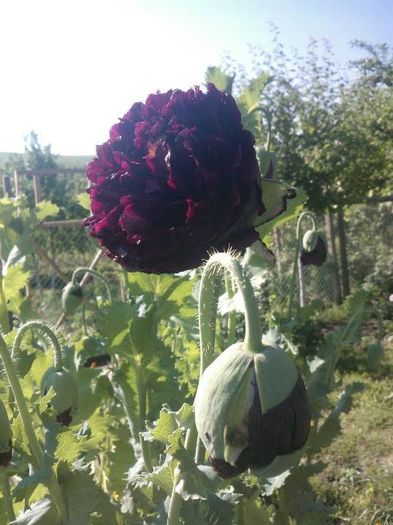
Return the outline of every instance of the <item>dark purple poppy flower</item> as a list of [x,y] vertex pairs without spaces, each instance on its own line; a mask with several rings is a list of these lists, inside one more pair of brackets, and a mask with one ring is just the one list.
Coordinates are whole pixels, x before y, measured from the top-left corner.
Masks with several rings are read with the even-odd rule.
[[301,263],[305,266],[309,265],[320,266],[326,261],[327,255],[326,244],[323,236],[318,235],[317,241],[315,246],[313,250],[307,252],[303,247],[301,250],[300,257]]
[[252,134],[243,128],[239,111],[232,96],[217,89],[210,83],[205,94],[197,87],[184,92],[179,90],[149,95],[145,103],[137,103],[111,128],[109,140],[97,148],[97,157],[88,164],[87,175],[91,183],[90,192],[92,216],[83,221],[90,229],[90,234],[98,239],[108,256],[129,270],[159,273],[181,271],[199,266],[211,249],[221,250],[229,246],[242,251],[259,238],[254,226],[255,219],[265,211],[262,199],[260,177]]

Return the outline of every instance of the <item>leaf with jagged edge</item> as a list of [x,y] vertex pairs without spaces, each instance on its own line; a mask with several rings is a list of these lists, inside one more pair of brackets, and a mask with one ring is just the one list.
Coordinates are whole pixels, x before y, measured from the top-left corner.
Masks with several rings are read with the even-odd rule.
[[12,525],[60,525],[60,520],[58,514],[53,505],[50,499],[47,497],[33,503],[28,509],[18,515],[16,519],[12,523],[11,521]]
[[168,457],[165,462],[161,466],[153,468],[153,472],[144,475],[145,481],[153,483],[157,487],[158,487],[162,490],[169,496],[171,495],[173,486],[173,461]]
[[110,448],[107,454],[108,459],[107,470],[107,474],[111,491],[120,494],[124,491],[126,484],[126,480],[127,470],[130,465],[135,463],[134,451],[130,443],[129,428],[121,424],[120,424],[115,428],[113,430],[113,436]]
[[93,480],[87,471],[83,470],[75,470],[71,471],[65,463],[61,463],[58,468],[58,472],[59,482],[66,500],[69,513],[68,525],[89,525],[90,521],[89,517],[93,511],[102,516],[102,523],[114,523],[115,519],[115,508],[110,502],[109,498]]
[[346,413],[350,410],[352,403],[352,398],[354,394],[363,390],[364,386],[362,383],[356,382],[347,386],[341,395],[336,405],[319,428],[317,434],[313,435],[308,444],[308,454],[315,454],[319,452],[324,448],[330,445],[333,441],[341,432],[340,416],[342,413]]
[[21,295],[21,291],[27,284],[29,280],[31,272],[27,270],[24,270],[22,264],[16,264],[8,267],[6,274],[4,275],[2,284],[4,293],[7,301],[7,307],[11,310],[18,314],[20,313],[19,305],[22,299]]
[[243,519],[245,524],[272,525],[274,524],[271,519],[268,511],[260,498],[259,494],[255,494],[250,497],[244,497],[239,503],[239,505],[242,505]]
[[43,200],[38,203],[34,211],[37,219],[40,223],[42,221],[48,217],[57,215],[60,209],[57,205],[47,200]]
[[226,91],[228,93],[232,94],[233,86],[235,75],[229,75],[222,70],[218,67],[214,66],[208,66],[205,75],[205,80],[206,84],[209,83],[213,83],[216,87],[218,89],[222,91]]
[[79,205],[89,212],[91,211],[90,202],[90,195],[85,192],[81,192],[83,193],[79,193],[76,197],[76,199]]
[[100,308],[96,325],[98,331],[103,337],[107,338],[110,345],[115,338],[122,332],[128,330],[132,319],[136,314],[135,306],[124,302],[116,302],[101,308]]

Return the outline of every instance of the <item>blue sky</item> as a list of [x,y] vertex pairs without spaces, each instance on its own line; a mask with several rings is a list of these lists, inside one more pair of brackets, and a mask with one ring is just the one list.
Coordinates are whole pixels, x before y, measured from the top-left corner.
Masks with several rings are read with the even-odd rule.
[[229,53],[237,62],[248,64],[250,60],[249,45],[259,45],[269,50],[271,43],[268,22],[272,22],[280,29],[282,43],[288,48],[305,49],[310,37],[329,39],[338,59],[343,62],[354,56],[348,42],[356,37],[373,43],[385,42],[393,46],[393,0],[242,0],[193,0],[1,0],[0,5],[0,53],[2,77],[0,85],[0,151],[24,151],[23,136],[32,129],[37,131],[43,143],[51,143],[54,153],[94,155],[95,145],[106,140],[110,126],[137,100],[144,100],[149,92],[177,87],[185,89],[195,84],[202,84],[206,66],[220,64],[225,53]]

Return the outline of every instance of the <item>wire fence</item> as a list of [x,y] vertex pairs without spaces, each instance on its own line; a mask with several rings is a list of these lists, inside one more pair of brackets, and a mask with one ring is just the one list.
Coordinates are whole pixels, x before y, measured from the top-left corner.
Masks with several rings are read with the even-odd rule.
[[[90,238],[88,232],[81,224],[81,209],[77,207],[77,196],[85,187],[84,169],[67,170],[63,172],[56,171],[56,190],[67,188],[67,195],[61,194],[62,210],[66,210],[66,219],[48,221],[34,232],[35,250],[27,262],[31,275],[27,293],[31,296],[35,310],[44,318],[52,321],[61,311],[61,291],[77,266],[88,266],[94,258],[99,247],[96,241]],[[368,237],[368,248],[363,250],[364,256],[353,263],[355,273],[366,258],[366,264],[359,279],[363,279],[365,274],[373,271],[377,251],[393,245],[393,215],[390,202],[390,210],[383,210],[384,217],[387,217],[383,231],[375,230],[373,239],[369,236],[373,234],[370,224],[364,223],[364,217],[374,217],[373,225],[381,215],[379,205],[359,207],[354,214],[358,219],[357,226],[347,226],[348,244],[355,253]],[[295,250],[295,221],[291,221],[278,228],[273,235],[273,250],[276,254],[277,263],[267,286],[270,301],[279,309],[283,309],[287,306],[290,294]],[[305,298],[306,305],[317,300],[324,308],[337,302],[340,293],[337,289],[338,262],[329,252],[326,262],[320,267],[304,266]],[[43,198],[43,188],[48,187],[47,175],[43,172],[38,173],[15,173],[14,180],[3,181],[3,192],[11,196],[26,192],[36,204]],[[121,273],[118,266],[106,257],[101,257],[96,268],[110,280],[114,298],[122,295]],[[96,282],[89,286],[92,295],[105,293],[100,283]],[[319,217],[317,227],[324,230],[324,217]],[[299,302],[299,286],[296,278],[295,301]],[[336,232],[333,230],[333,242],[338,244]]]

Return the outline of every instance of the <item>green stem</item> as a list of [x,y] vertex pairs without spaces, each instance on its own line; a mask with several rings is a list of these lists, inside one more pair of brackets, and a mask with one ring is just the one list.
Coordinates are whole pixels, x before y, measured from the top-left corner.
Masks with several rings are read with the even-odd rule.
[[19,328],[16,335],[13,343],[11,355],[12,359],[16,356],[18,351],[20,350],[22,340],[26,332],[30,330],[37,330],[41,331],[45,338],[52,344],[54,352],[53,353],[53,365],[56,370],[62,370],[63,366],[63,361],[60,343],[56,334],[48,325],[41,321],[37,320],[33,320],[26,323]]
[[84,335],[86,336],[90,335],[88,333],[86,319],[86,306],[85,302],[83,302],[82,307],[82,320]]
[[149,447],[144,438],[142,432],[140,432],[139,435],[142,455],[146,469],[147,472],[152,472],[153,468],[151,458],[150,451]]
[[[204,332],[209,331],[209,320],[211,323],[211,312],[208,311],[209,306],[212,302],[211,295],[211,291],[212,285],[216,278],[218,271],[225,271],[229,273],[242,297],[244,305],[245,327],[245,333],[244,348],[251,352],[259,352],[261,345],[262,333],[258,306],[251,283],[244,269],[236,258],[228,253],[216,253],[210,257],[205,266],[204,272],[202,277],[199,300],[199,323],[201,335],[201,374],[214,357],[214,349],[211,344],[205,345],[202,337]],[[206,338],[210,344],[210,338],[206,337]]]
[[182,498],[176,491],[176,485],[180,482],[181,478],[181,472],[177,466],[174,474],[174,478],[172,491],[170,501],[168,512],[167,523],[166,525],[180,525],[180,514],[182,503]]
[[1,275],[0,277],[0,326],[2,330],[7,334],[10,330],[10,326],[8,314],[6,297],[5,296],[3,286],[3,279]]
[[243,498],[237,503],[236,508],[236,521],[237,525],[245,525],[244,520],[244,507]]
[[75,285],[77,285],[76,278],[77,274],[82,272],[84,273],[88,273],[92,275],[97,278],[104,284],[109,301],[112,302],[112,296],[110,290],[109,284],[106,278],[102,276],[99,272],[88,267],[79,267],[74,270],[74,271],[72,275],[71,282]]
[[[224,271],[229,274],[243,298],[245,314],[245,338],[244,347],[251,352],[258,352],[261,348],[262,333],[258,307],[250,280],[238,260],[232,255],[228,253],[216,253],[210,257],[205,266],[201,279],[199,295],[199,321],[200,343],[200,378],[206,368],[214,360],[214,347],[217,305],[217,282],[218,272]],[[183,477],[181,472],[178,468],[175,473],[168,514],[167,525],[179,525],[182,502],[182,498],[176,491],[176,487]],[[191,454],[194,449],[197,464],[200,458],[202,449],[197,446],[198,436],[194,421],[186,436],[185,449]]]
[[[23,425],[24,429],[35,466],[38,470],[44,469],[45,465],[45,456],[42,448],[35,433],[27,405],[23,393],[15,368],[2,334],[0,332],[0,357],[3,363],[4,367]],[[46,482],[51,498],[58,511],[61,522],[65,524],[67,517],[67,511],[63,496],[52,468],[50,478]]]
[[4,505],[6,515],[8,524],[15,520],[15,515],[13,507],[12,502],[9,483],[7,470],[1,467],[0,468],[0,486],[1,486]]
[[[228,346],[232,345],[235,341],[236,335],[236,311],[231,311],[228,315],[227,343]],[[226,275],[225,278],[225,283],[228,300],[232,299],[234,295],[232,280],[230,276]]]
[[294,258],[293,267],[290,286],[290,290],[288,312],[288,318],[291,319],[292,315],[296,283],[296,278],[298,267],[298,263],[299,255],[301,247],[302,240],[300,235],[301,233],[301,226],[304,219],[307,218],[312,221],[312,229],[315,230],[316,229],[315,216],[310,212],[306,211],[306,212],[301,213],[298,219],[296,229],[296,246]]
[[115,395],[120,401],[126,416],[131,438],[131,442],[136,459],[140,457],[141,453],[139,441],[140,441],[139,434],[141,428],[139,425],[139,420],[135,413],[136,411],[133,396],[134,394],[125,376],[121,370],[119,370],[114,375],[111,380]]

